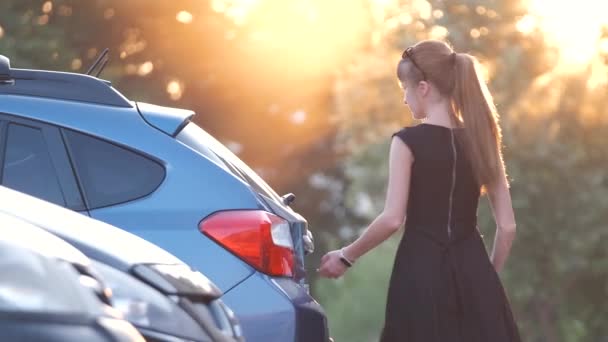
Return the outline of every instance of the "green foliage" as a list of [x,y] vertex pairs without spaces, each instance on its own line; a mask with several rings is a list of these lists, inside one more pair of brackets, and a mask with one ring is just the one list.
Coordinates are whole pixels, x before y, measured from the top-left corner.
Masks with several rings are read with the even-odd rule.
[[63,38],[63,32],[62,27],[58,25],[48,24],[49,20],[42,10],[42,1],[4,1],[0,3],[0,26],[3,32],[0,41],[0,52],[11,59],[12,67],[29,68],[33,67],[55,69],[65,67],[76,55],[76,51],[70,47]]
[[[605,247],[608,242],[606,226],[608,222],[608,181],[604,167],[608,162],[608,151],[605,147],[608,126],[600,111],[606,104],[606,97],[584,87],[588,76],[584,75],[556,80],[549,85],[535,87],[528,103],[523,103],[514,111],[525,111],[533,103],[537,115],[511,122],[506,157],[511,167],[513,201],[520,229],[509,265],[510,275],[507,280],[530,339],[541,341],[548,336],[554,336],[553,340],[574,341],[593,341],[608,335],[604,322],[608,317],[600,299],[608,296],[608,252]],[[554,93],[542,105],[534,100],[549,90]],[[596,109],[585,114],[584,107]]]

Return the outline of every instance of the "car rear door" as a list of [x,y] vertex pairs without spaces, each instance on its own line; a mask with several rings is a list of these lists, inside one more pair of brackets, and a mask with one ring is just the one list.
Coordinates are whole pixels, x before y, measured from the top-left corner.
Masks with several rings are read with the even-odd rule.
[[29,120],[6,114],[0,114],[0,184],[79,212],[88,214],[67,154],[59,128],[33,120]]

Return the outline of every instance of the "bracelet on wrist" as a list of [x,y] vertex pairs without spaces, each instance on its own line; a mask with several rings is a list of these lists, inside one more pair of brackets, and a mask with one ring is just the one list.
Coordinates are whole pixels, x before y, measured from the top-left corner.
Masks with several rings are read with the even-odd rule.
[[351,267],[354,265],[354,261],[349,260],[344,254],[343,249],[340,249],[339,254],[340,260],[345,266],[350,268]]

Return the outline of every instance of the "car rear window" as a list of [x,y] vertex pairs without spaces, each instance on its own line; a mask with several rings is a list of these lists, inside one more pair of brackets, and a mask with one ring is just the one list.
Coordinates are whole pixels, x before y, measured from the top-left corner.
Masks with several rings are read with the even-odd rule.
[[43,199],[62,206],[66,206],[66,203],[58,180],[57,173],[51,159],[45,139],[40,129],[17,124],[10,124],[8,127],[8,134],[6,142],[5,158],[2,171],[2,185]]
[[177,140],[199,153],[205,156],[229,172],[242,180],[251,186],[257,192],[276,201],[281,202],[280,196],[254,171],[241,160],[231,151],[216,139],[197,125],[191,122],[184,127],[184,128],[176,137]]
[[64,130],[66,142],[69,148],[70,155],[86,198],[89,209],[93,209],[131,201],[145,196],[153,192],[162,182],[165,176],[164,167],[158,162],[139,153],[100,139],[70,130]]

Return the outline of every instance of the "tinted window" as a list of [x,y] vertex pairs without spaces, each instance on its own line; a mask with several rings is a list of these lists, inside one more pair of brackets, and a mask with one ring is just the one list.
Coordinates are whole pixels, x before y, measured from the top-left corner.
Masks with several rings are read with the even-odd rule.
[[8,131],[2,177],[2,184],[8,187],[34,196],[62,206],[66,205],[65,200],[60,187],[56,171],[52,163],[47,146],[42,131],[39,129],[16,124],[9,124]]
[[164,178],[164,169],[159,163],[132,151],[105,141],[72,131],[66,130],[65,134],[73,163],[84,191],[90,209],[102,207],[130,201],[148,195],[158,187]]

